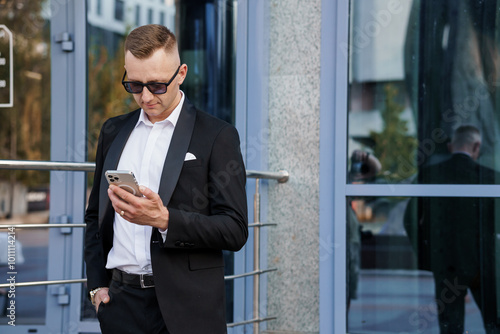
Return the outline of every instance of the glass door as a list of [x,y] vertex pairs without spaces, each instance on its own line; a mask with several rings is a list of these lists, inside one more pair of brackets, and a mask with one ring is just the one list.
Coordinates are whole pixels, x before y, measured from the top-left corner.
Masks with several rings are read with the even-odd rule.
[[[50,160],[51,98],[51,44],[50,40],[51,28],[50,19],[45,11],[47,2],[43,1],[11,1],[0,4],[0,117],[0,160]],[[0,331],[6,333],[15,328],[21,328],[35,331],[45,326],[47,314],[46,301],[49,294],[46,286],[16,287],[14,283],[37,281],[46,281],[48,277],[49,230],[45,228],[20,228],[0,228],[0,282],[4,287],[0,288]],[[49,223],[50,195],[50,173],[30,170],[0,170],[0,225],[13,224],[20,226],[28,224],[37,224],[44,225]]]
[[369,2],[351,1],[351,29],[349,51],[349,104],[347,128],[346,182],[347,278],[347,328],[350,333],[497,333],[500,328],[498,301],[498,227],[500,203],[498,199],[499,169],[498,139],[500,134],[497,92],[499,32],[498,28],[500,3],[496,1],[398,1],[382,0]]
[[0,116],[4,120],[0,125],[0,161],[11,161],[0,172],[0,278],[0,332],[5,333],[75,333],[85,331],[73,310],[81,304],[79,292],[82,284],[83,220],[85,197],[85,175],[81,172],[66,172],[54,166],[53,162],[85,162],[85,103],[81,103],[86,95],[84,67],[80,66],[85,34],[81,3],[44,1],[32,2],[17,0],[0,3]]

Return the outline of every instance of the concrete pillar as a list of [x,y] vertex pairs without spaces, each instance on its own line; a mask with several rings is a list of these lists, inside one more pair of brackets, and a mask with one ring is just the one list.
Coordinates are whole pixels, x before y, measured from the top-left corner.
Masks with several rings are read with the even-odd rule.
[[270,62],[269,75],[269,170],[287,169],[291,176],[286,184],[269,183],[269,201],[268,222],[278,223],[276,227],[269,228],[268,253],[268,267],[277,267],[278,271],[268,275],[268,315],[279,319],[268,322],[266,333],[319,333],[319,164],[320,66],[321,0],[271,0],[269,8],[270,12],[269,51]]

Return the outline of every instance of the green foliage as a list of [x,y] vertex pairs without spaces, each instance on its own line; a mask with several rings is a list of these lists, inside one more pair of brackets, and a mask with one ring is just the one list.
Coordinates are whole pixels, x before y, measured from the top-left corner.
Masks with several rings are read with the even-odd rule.
[[388,182],[397,182],[407,178],[416,172],[416,165],[414,161],[415,153],[418,146],[418,142],[416,138],[408,135],[408,130],[407,121],[401,119],[401,115],[404,110],[404,106],[398,103],[396,98],[398,93],[397,88],[388,83],[384,88],[385,94],[385,108],[381,110],[384,127],[381,132],[371,132],[370,136],[375,142],[374,154],[380,161],[382,165],[383,175]]
[[[6,26],[13,34],[14,66],[14,106],[10,108],[0,108],[0,159],[37,160],[49,160],[50,154],[50,40],[49,24],[43,16],[44,1],[28,1],[14,0],[0,3],[0,23]],[[50,173],[42,173],[35,171],[15,171],[17,179],[28,185],[48,183]],[[0,179],[6,179],[10,177],[12,171],[0,171]],[[7,73],[5,66],[1,75],[5,78]],[[2,49],[2,56],[6,57],[6,52]]]
[[[57,90],[58,84],[51,85],[50,28],[47,0],[41,1],[12,0],[0,2],[0,23],[9,28],[13,35],[14,55],[14,106],[10,108],[0,108],[0,159],[15,160],[50,160],[51,110],[51,103],[59,103],[51,100],[51,87]],[[106,119],[137,108],[132,96],[122,88],[121,79],[124,70],[123,43],[123,36],[114,35],[113,46],[103,46],[105,39],[99,33],[90,35],[88,59],[88,142],[87,149],[89,161],[94,161],[99,132],[102,124]],[[48,184],[50,176],[49,172],[0,170],[0,179],[11,180],[13,174],[18,182],[22,182],[28,186]],[[0,66],[0,74],[3,78],[7,75],[5,67]],[[1,56],[5,57],[5,51],[0,47]]]
[[88,55],[89,73],[89,79],[88,90],[89,94],[88,103],[88,121],[89,125],[88,134],[88,161],[94,161],[98,140],[99,132],[104,121],[108,118],[123,114],[134,109],[138,108],[131,94],[127,93],[121,84],[121,80],[124,70],[123,39],[116,50],[109,50],[105,47],[96,43],[92,45]]

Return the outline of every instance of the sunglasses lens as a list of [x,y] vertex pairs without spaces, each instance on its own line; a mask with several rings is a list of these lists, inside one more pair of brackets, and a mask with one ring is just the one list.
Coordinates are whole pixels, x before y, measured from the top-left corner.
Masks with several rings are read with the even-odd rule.
[[126,82],[125,81],[124,86],[127,92],[136,94],[142,92],[143,86],[137,83],[131,82]]
[[167,89],[167,85],[166,84],[156,83],[152,83],[147,85],[149,90],[154,94],[162,94],[166,93]]
[[150,92],[154,94],[162,94],[166,93],[167,89],[167,85],[162,83],[153,83],[144,85],[140,83],[132,82],[123,82],[126,91],[130,93],[137,94],[141,93],[143,89],[144,86],[147,86]]

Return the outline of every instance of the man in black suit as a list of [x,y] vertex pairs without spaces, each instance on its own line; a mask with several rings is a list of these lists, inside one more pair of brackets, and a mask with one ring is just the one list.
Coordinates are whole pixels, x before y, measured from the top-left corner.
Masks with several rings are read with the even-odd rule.
[[[440,330],[440,334],[449,333],[464,333],[465,297],[469,288],[481,312],[487,333],[498,333],[498,327],[496,318],[495,263],[494,244],[495,240],[494,225],[495,214],[494,209],[495,199],[488,198],[460,197],[468,194],[460,194],[456,197],[413,198],[409,203],[405,215],[405,228],[417,255],[419,269],[432,271],[435,283],[435,293]],[[496,174],[492,169],[482,166],[476,162],[480,152],[481,138],[479,130],[473,126],[460,126],[454,133],[449,148],[452,154],[450,158],[442,162],[422,168],[419,172],[419,182],[429,184],[491,184],[495,182]]]
[[[195,108],[179,88],[187,74],[187,66],[181,63],[175,37],[167,28],[159,25],[146,25],[131,31],[125,42],[125,72],[122,82],[126,90],[131,93],[141,109],[107,120],[102,127],[97,150],[94,183],[85,217],[87,226],[85,248],[89,294],[96,309],[103,333],[168,333],[175,334],[198,333],[226,333],[224,283],[223,250],[237,251],[244,246],[248,235],[247,209],[245,188],[246,176],[239,145],[239,137],[234,127]],[[137,197],[115,185],[108,186],[104,173],[114,169],[131,170],[137,177],[143,197]]]

